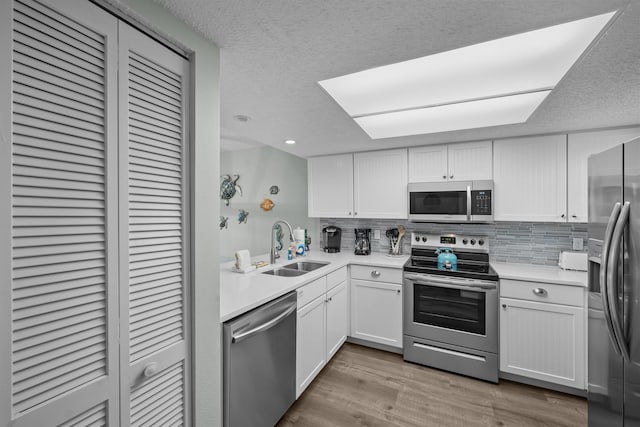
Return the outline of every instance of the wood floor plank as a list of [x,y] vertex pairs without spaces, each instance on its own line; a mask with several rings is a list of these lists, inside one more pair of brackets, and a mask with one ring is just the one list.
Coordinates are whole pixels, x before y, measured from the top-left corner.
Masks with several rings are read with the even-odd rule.
[[507,426],[528,427],[555,426],[578,427],[587,425],[587,403],[583,398],[508,381],[501,381],[498,385],[402,361],[402,356],[353,344],[347,342],[323,370],[299,399],[280,420],[278,427],[330,427],[353,426],[388,427],[442,427]]

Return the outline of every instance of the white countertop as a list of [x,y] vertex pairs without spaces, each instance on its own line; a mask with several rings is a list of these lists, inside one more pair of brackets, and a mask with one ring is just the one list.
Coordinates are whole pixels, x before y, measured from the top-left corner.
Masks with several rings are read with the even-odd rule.
[[[351,252],[343,252],[331,254],[321,252],[311,251],[306,256],[289,261],[284,256],[277,260],[275,267],[279,267],[297,261],[325,261],[331,264],[298,277],[285,277],[262,274],[262,272],[273,269],[273,265],[245,274],[232,272],[233,262],[223,263],[220,267],[220,321],[224,322],[276,298],[346,265],[372,265],[393,268],[402,268],[409,256],[390,257],[385,254],[375,253],[366,256],[356,255]],[[254,262],[260,260],[268,261],[269,255],[264,255],[251,258]]]
[[495,270],[501,279],[509,279],[559,284],[566,285],[587,287],[587,272],[583,271],[564,270],[556,266],[547,266],[528,264],[514,263],[492,262],[491,265]]

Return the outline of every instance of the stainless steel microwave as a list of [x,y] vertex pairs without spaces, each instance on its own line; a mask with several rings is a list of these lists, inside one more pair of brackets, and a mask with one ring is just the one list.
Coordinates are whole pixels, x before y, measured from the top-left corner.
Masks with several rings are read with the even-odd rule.
[[489,180],[476,181],[439,182],[427,183],[409,183],[408,188],[408,204],[409,208],[408,217],[411,222],[493,222],[493,181]]

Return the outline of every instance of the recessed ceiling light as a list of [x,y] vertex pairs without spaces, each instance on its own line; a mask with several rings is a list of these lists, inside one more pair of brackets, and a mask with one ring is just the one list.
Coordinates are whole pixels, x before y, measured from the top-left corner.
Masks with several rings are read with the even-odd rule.
[[[354,120],[360,124],[378,121],[381,117],[365,120],[369,116],[387,115],[384,121],[392,117],[414,117],[428,112],[429,117],[438,108],[436,116],[441,120],[445,110],[457,115],[461,107],[441,108],[446,105],[480,101],[500,97],[506,98],[496,104],[502,107],[511,96],[552,90],[581,56],[617,12],[605,14],[515,35],[411,60],[367,70],[318,82]],[[445,120],[451,124],[460,118],[460,124],[478,121],[457,116]],[[385,137],[409,135],[408,131],[396,127],[398,134]],[[404,112],[418,108],[422,113],[410,114]],[[422,127],[439,129],[438,123]],[[521,114],[513,114],[520,120]]]
[[296,141],[292,139],[286,139],[288,140],[283,141],[287,144],[291,145],[296,143]]
[[234,118],[238,121],[244,123],[245,123],[251,120],[251,117],[246,115],[235,115]]

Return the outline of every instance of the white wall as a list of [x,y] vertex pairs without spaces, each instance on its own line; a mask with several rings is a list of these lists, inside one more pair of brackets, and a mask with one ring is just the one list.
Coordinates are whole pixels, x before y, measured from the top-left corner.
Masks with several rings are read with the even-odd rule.
[[[240,175],[238,183],[242,189],[242,196],[237,193],[230,201],[229,207],[220,199],[220,214],[229,218],[227,228],[220,230],[220,256],[222,261],[233,259],[234,251],[248,248],[252,255],[269,254],[271,228],[275,220],[282,219],[290,223],[292,227],[307,228],[312,239],[318,235],[317,229],[319,224],[318,219],[308,218],[307,205],[307,160],[273,148],[265,146],[251,149],[222,152],[220,158],[220,174]],[[265,197],[270,199],[276,204],[271,211],[265,211],[260,208],[260,204]],[[239,209],[243,209],[249,212],[246,224],[240,224],[237,218]],[[279,188],[278,194],[274,195],[269,194],[269,188],[276,184]],[[319,242],[313,240],[310,246],[311,251],[318,250]],[[285,248],[290,239],[286,232],[283,241]],[[219,196],[219,188],[215,194]]]
[[[192,69],[193,95],[190,114],[194,131],[192,135],[192,265],[193,313],[194,317],[192,337],[194,345],[193,359],[194,425],[211,427],[222,426],[222,376],[221,327],[219,320],[219,310],[218,225],[219,205],[217,193],[211,190],[218,186],[220,133],[219,116],[219,75],[220,61],[218,48],[151,0],[118,0],[120,4],[125,5],[143,22],[192,51]],[[108,1],[117,5],[113,0]]]

